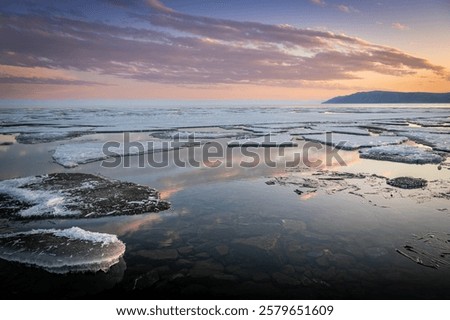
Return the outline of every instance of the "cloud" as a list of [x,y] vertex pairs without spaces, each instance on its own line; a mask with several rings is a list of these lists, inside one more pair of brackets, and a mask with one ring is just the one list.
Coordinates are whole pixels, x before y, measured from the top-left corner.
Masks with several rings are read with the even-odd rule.
[[83,85],[87,86],[94,85],[105,85],[100,83],[92,81],[81,80],[69,75],[65,72],[61,70],[57,70],[39,67],[26,67],[16,66],[0,65],[0,84],[40,84],[63,85]]
[[356,9],[351,6],[349,6],[341,4],[342,5],[337,5],[336,9],[337,8],[340,11],[346,13],[355,13],[360,11]]
[[409,27],[406,25],[402,24],[398,22],[392,23],[392,28],[403,31],[408,30],[409,30]]
[[55,78],[28,77],[4,77],[0,76],[0,84],[36,84],[59,85],[80,85],[84,86],[101,85],[105,85],[97,82],[90,81],[80,80],[74,80]]
[[310,2],[314,4],[322,7],[326,6],[326,2],[323,0],[310,0]]
[[175,12],[171,9],[167,7],[158,0],[147,0],[147,2],[149,5],[149,6],[154,8],[159,11],[167,13],[171,13]]
[[342,5],[338,5],[337,8],[341,11],[346,13],[350,13],[350,8],[348,6],[344,5],[340,4]]
[[[321,83],[337,80],[358,79],[361,72],[374,72],[393,76],[408,75],[427,70],[443,76],[445,69],[421,58],[413,56],[396,49],[371,43],[355,37],[329,32],[298,28],[287,25],[277,25],[194,16],[176,12],[166,7],[160,1],[148,1],[149,11],[134,14],[133,18],[140,19],[140,28],[116,25],[58,17],[51,17],[39,15],[3,15],[0,27],[0,37],[2,44],[0,52],[0,64],[25,68],[44,68],[48,70],[65,70],[82,71],[119,78],[155,83],[185,85],[252,84],[258,84],[288,87],[314,82]],[[84,84],[76,80],[53,75],[24,76],[16,70],[2,80],[24,82],[43,81],[65,83]]]

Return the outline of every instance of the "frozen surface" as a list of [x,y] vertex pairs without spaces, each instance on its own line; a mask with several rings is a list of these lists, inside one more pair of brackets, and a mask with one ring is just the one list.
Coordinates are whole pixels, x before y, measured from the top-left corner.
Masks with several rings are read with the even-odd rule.
[[391,145],[387,146],[383,146],[364,149],[360,150],[360,157],[363,158],[379,160],[398,162],[411,163],[421,164],[430,163],[439,163],[444,160],[441,156],[437,154],[417,147],[400,145]]
[[450,120],[447,116],[446,120],[445,118],[429,119],[419,119],[411,121],[413,123],[420,125],[424,127],[446,127],[450,129]]
[[25,264],[42,268],[52,273],[85,272],[87,271],[94,272],[101,270],[106,272],[111,266],[119,262],[125,251],[125,245],[114,235],[86,231],[77,227],[73,227],[68,229],[39,229],[26,232],[22,232],[5,234],[0,235],[0,258],[6,260]]
[[357,149],[365,147],[373,147],[378,146],[395,144],[399,144],[407,140],[407,137],[391,136],[368,136],[345,134],[333,133],[328,134],[314,134],[301,136],[308,141],[318,142],[324,144],[335,146],[340,149],[351,150]]
[[77,173],[56,173],[43,176],[6,180],[0,182],[0,217],[23,219],[40,218],[90,218],[114,215],[130,215],[161,211],[169,208],[170,204],[159,199],[159,193],[154,189],[132,183],[116,181],[93,175]]
[[[285,130],[302,128],[306,125],[330,123],[334,126],[343,126],[356,127],[358,122],[401,123],[417,121],[424,124],[428,123],[441,125],[448,120],[449,108],[443,108],[414,108],[390,107],[358,106],[354,107],[342,106],[309,106],[263,107],[259,106],[227,107],[206,106],[196,107],[142,107],[124,106],[120,107],[100,108],[91,107],[63,108],[3,108],[0,117],[0,133],[30,133],[28,137],[24,136],[25,140],[36,142],[40,139],[61,139],[76,133],[140,132],[150,132],[156,129],[173,129],[185,127],[214,126],[251,126],[262,133],[272,130]],[[52,135],[47,137],[39,135],[44,133]],[[66,133],[59,136],[60,131]]]
[[319,124],[321,125],[316,125],[311,128],[314,130],[316,130],[323,133],[324,132],[329,132],[346,134],[359,135],[366,135],[366,136],[370,135],[370,134],[367,129],[357,127],[357,125],[353,126],[345,126],[333,125],[329,125]]
[[342,126],[331,124],[330,125],[326,124],[315,124],[304,128],[290,129],[288,132],[293,135],[311,135],[315,134],[315,135],[329,132],[338,133],[357,135],[370,135],[369,131],[363,128],[359,128],[356,124],[353,126],[347,125],[349,126]]
[[107,144],[104,142],[91,142],[71,143],[59,145],[56,149],[52,157],[59,164],[67,168],[73,168],[78,166],[78,165],[107,159],[113,157],[120,157],[130,155],[159,152],[181,147],[187,144],[185,143],[173,143],[170,141],[154,141],[149,139],[149,141],[132,141],[128,144],[123,143]]
[[290,140],[293,138],[288,134],[280,134],[278,135],[268,135],[261,137],[251,139],[247,139],[235,140],[228,142],[228,147],[294,147],[298,145]]
[[0,216],[8,215],[14,212],[15,215],[25,218],[30,218],[38,216],[56,216],[60,217],[69,216],[76,216],[81,213],[75,209],[68,209],[68,205],[72,204],[73,199],[68,199],[65,194],[57,190],[35,190],[27,186],[42,184],[48,176],[37,177],[30,177],[22,178],[0,181],[0,198],[2,201],[0,205],[1,212]]
[[410,131],[406,132],[402,132],[402,134],[410,139],[415,141],[419,143],[422,143],[431,147],[435,150],[439,151],[450,152],[450,132],[444,134],[425,132]]
[[[102,160],[109,158],[106,154],[103,149],[105,143],[97,142],[86,142],[82,143],[75,143],[59,145],[56,149],[52,157],[57,163],[67,168],[71,168],[76,167],[81,164]],[[122,148],[112,147],[108,150],[115,152],[118,156],[123,155],[125,152],[122,145]],[[138,153],[138,149],[132,148],[128,154],[133,152]]]
[[34,132],[26,133],[22,133],[16,138],[18,143],[29,144],[43,143],[55,141],[60,140],[73,138],[83,134],[83,132],[71,131],[56,131],[52,132],[42,132],[32,133]]
[[231,138],[249,137],[252,134],[244,132],[228,130],[223,132],[205,131],[181,131],[174,130],[170,131],[163,131],[151,133],[151,136],[161,139],[208,139]]

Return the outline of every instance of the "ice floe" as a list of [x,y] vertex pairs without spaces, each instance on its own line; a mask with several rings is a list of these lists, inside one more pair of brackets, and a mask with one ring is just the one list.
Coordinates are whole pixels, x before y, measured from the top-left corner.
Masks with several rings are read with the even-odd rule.
[[293,129],[289,130],[289,134],[298,136],[309,135],[314,135],[328,133],[332,132],[336,133],[367,136],[371,134],[367,129],[363,128],[359,128],[358,126],[342,126],[322,124],[316,124],[301,128]]
[[268,135],[256,138],[251,139],[247,139],[235,140],[228,142],[228,147],[294,147],[298,145],[292,141],[292,137],[288,134],[280,134],[278,135]]
[[373,174],[342,172],[320,170],[315,172],[307,171],[294,171],[292,170],[285,175],[274,177],[266,182],[267,185],[277,185],[289,187],[302,199],[309,199],[311,195],[318,193],[324,193],[330,195],[338,193],[343,193],[364,199],[369,203],[374,206],[386,207],[398,199],[405,201],[409,199],[418,203],[429,202],[427,209],[434,206],[436,210],[450,199],[450,182],[445,179],[425,181],[426,179],[402,177],[390,179],[379,175]]
[[[109,158],[105,153],[103,149],[104,143],[98,142],[86,142],[82,143],[76,143],[59,145],[56,149],[52,157],[57,163],[67,168],[72,168],[77,166],[81,164],[102,160]],[[124,150],[119,148],[111,148],[111,151],[118,152],[116,153],[124,155]]]
[[85,132],[71,131],[56,131],[54,132],[41,132],[33,133],[35,132],[27,133],[22,133],[18,135],[16,139],[18,143],[27,144],[31,144],[51,142],[61,140],[74,138],[86,133]]
[[357,125],[351,126],[347,126],[331,125],[319,124],[321,125],[316,125],[312,127],[313,129],[321,132],[322,133],[330,132],[337,133],[354,135],[358,135],[369,136],[370,134],[368,130],[363,128],[359,128]]
[[9,233],[0,235],[0,258],[9,261],[21,263],[42,268],[50,272],[57,273],[80,272],[96,272],[101,270],[106,272],[111,266],[119,262],[125,251],[125,245],[115,235],[86,231],[77,227],[73,227],[68,229],[40,229],[23,232]]
[[60,217],[77,216],[81,213],[75,209],[69,209],[71,202],[58,190],[33,189],[31,186],[41,185],[48,176],[37,176],[35,177],[29,177],[0,181],[0,198],[2,201],[0,205],[0,216],[7,217],[12,216],[26,218],[32,218],[37,216],[41,217],[50,216]]
[[73,168],[78,166],[78,165],[107,159],[114,157],[121,157],[131,155],[135,155],[147,153],[152,153],[166,151],[189,145],[189,142],[156,141],[149,140],[151,141],[131,141],[128,145],[125,143],[121,143],[109,144],[105,142],[87,142],[63,144],[56,147],[55,151],[52,157],[55,162],[67,168]]
[[450,152],[450,133],[435,133],[427,132],[409,131],[407,132],[401,132],[401,134],[416,142],[424,144],[429,146],[433,148],[434,150],[439,151]]
[[180,131],[175,130],[171,131],[160,131],[151,133],[151,136],[156,138],[163,139],[204,139],[208,140],[212,139],[229,138],[246,138],[254,135],[245,132],[239,131],[223,131],[219,132],[209,131]]
[[368,136],[349,134],[331,133],[326,134],[318,134],[302,135],[303,139],[308,141],[317,142],[328,145],[336,146],[338,148],[346,150],[353,150],[365,147],[373,147],[378,146],[395,144],[399,144],[407,140],[407,137],[395,136]]
[[90,218],[113,215],[130,215],[161,211],[169,208],[170,204],[166,201],[160,200],[158,191],[149,187],[127,182],[112,180],[90,174],[74,173],[57,173],[48,175],[0,181],[0,216],[8,218],[24,219],[39,218]]
[[390,145],[388,146],[382,146],[365,149],[360,150],[360,157],[363,158],[387,161],[421,164],[432,163],[439,163],[445,160],[441,156],[437,154],[423,149],[418,147],[409,146],[401,145]]

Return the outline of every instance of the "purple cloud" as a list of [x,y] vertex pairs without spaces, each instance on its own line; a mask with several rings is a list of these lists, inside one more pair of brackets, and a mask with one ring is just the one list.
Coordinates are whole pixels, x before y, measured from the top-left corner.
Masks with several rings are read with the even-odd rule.
[[8,76],[6,77],[0,76],[0,84],[39,84],[62,85],[80,85],[85,86],[100,85],[104,85],[104,84],[96,82],[91,81],[66,79],[54,78],[29,77]]
[[[373,71],[381,74],[398,75],[413,74],[421,70],[426,70],[447,76],[445,69],[420,58],[409,55],[399,50],[370,43],[358,38],[335,33],[253,22],[244,22],[188,15],[176,12],[166,7],[157,0],[148,1],[150,12],[133,16],[144,22],[141,28],[112,25],[98,22],[81,21],[62,17],[48,17],[33,15],[1,15],[0,34],[0,65],[86,71],[120,78],[159,83],[184,84],[232,84],[245,83],[290,86],[307,82],[321,83],[332,80],[356,79],[358,72]],[[55,80],[29,80],[17,78],[17,82],[36,81],[59,82]],[[76,86],[86,83],[66,79]],[[113,1],[120,5],[123,1]]]

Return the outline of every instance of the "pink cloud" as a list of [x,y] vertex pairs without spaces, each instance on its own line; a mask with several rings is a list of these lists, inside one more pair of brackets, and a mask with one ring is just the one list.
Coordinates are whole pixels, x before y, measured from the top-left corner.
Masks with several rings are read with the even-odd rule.
[[406,25],[402,24],[398,22],[392,23],[392,28],[403,31],[405,30],[409,30],[409,27]]
[[316,5],[324,7],[326,4],[327,3],[323,0],[310,0],[310,2]]

